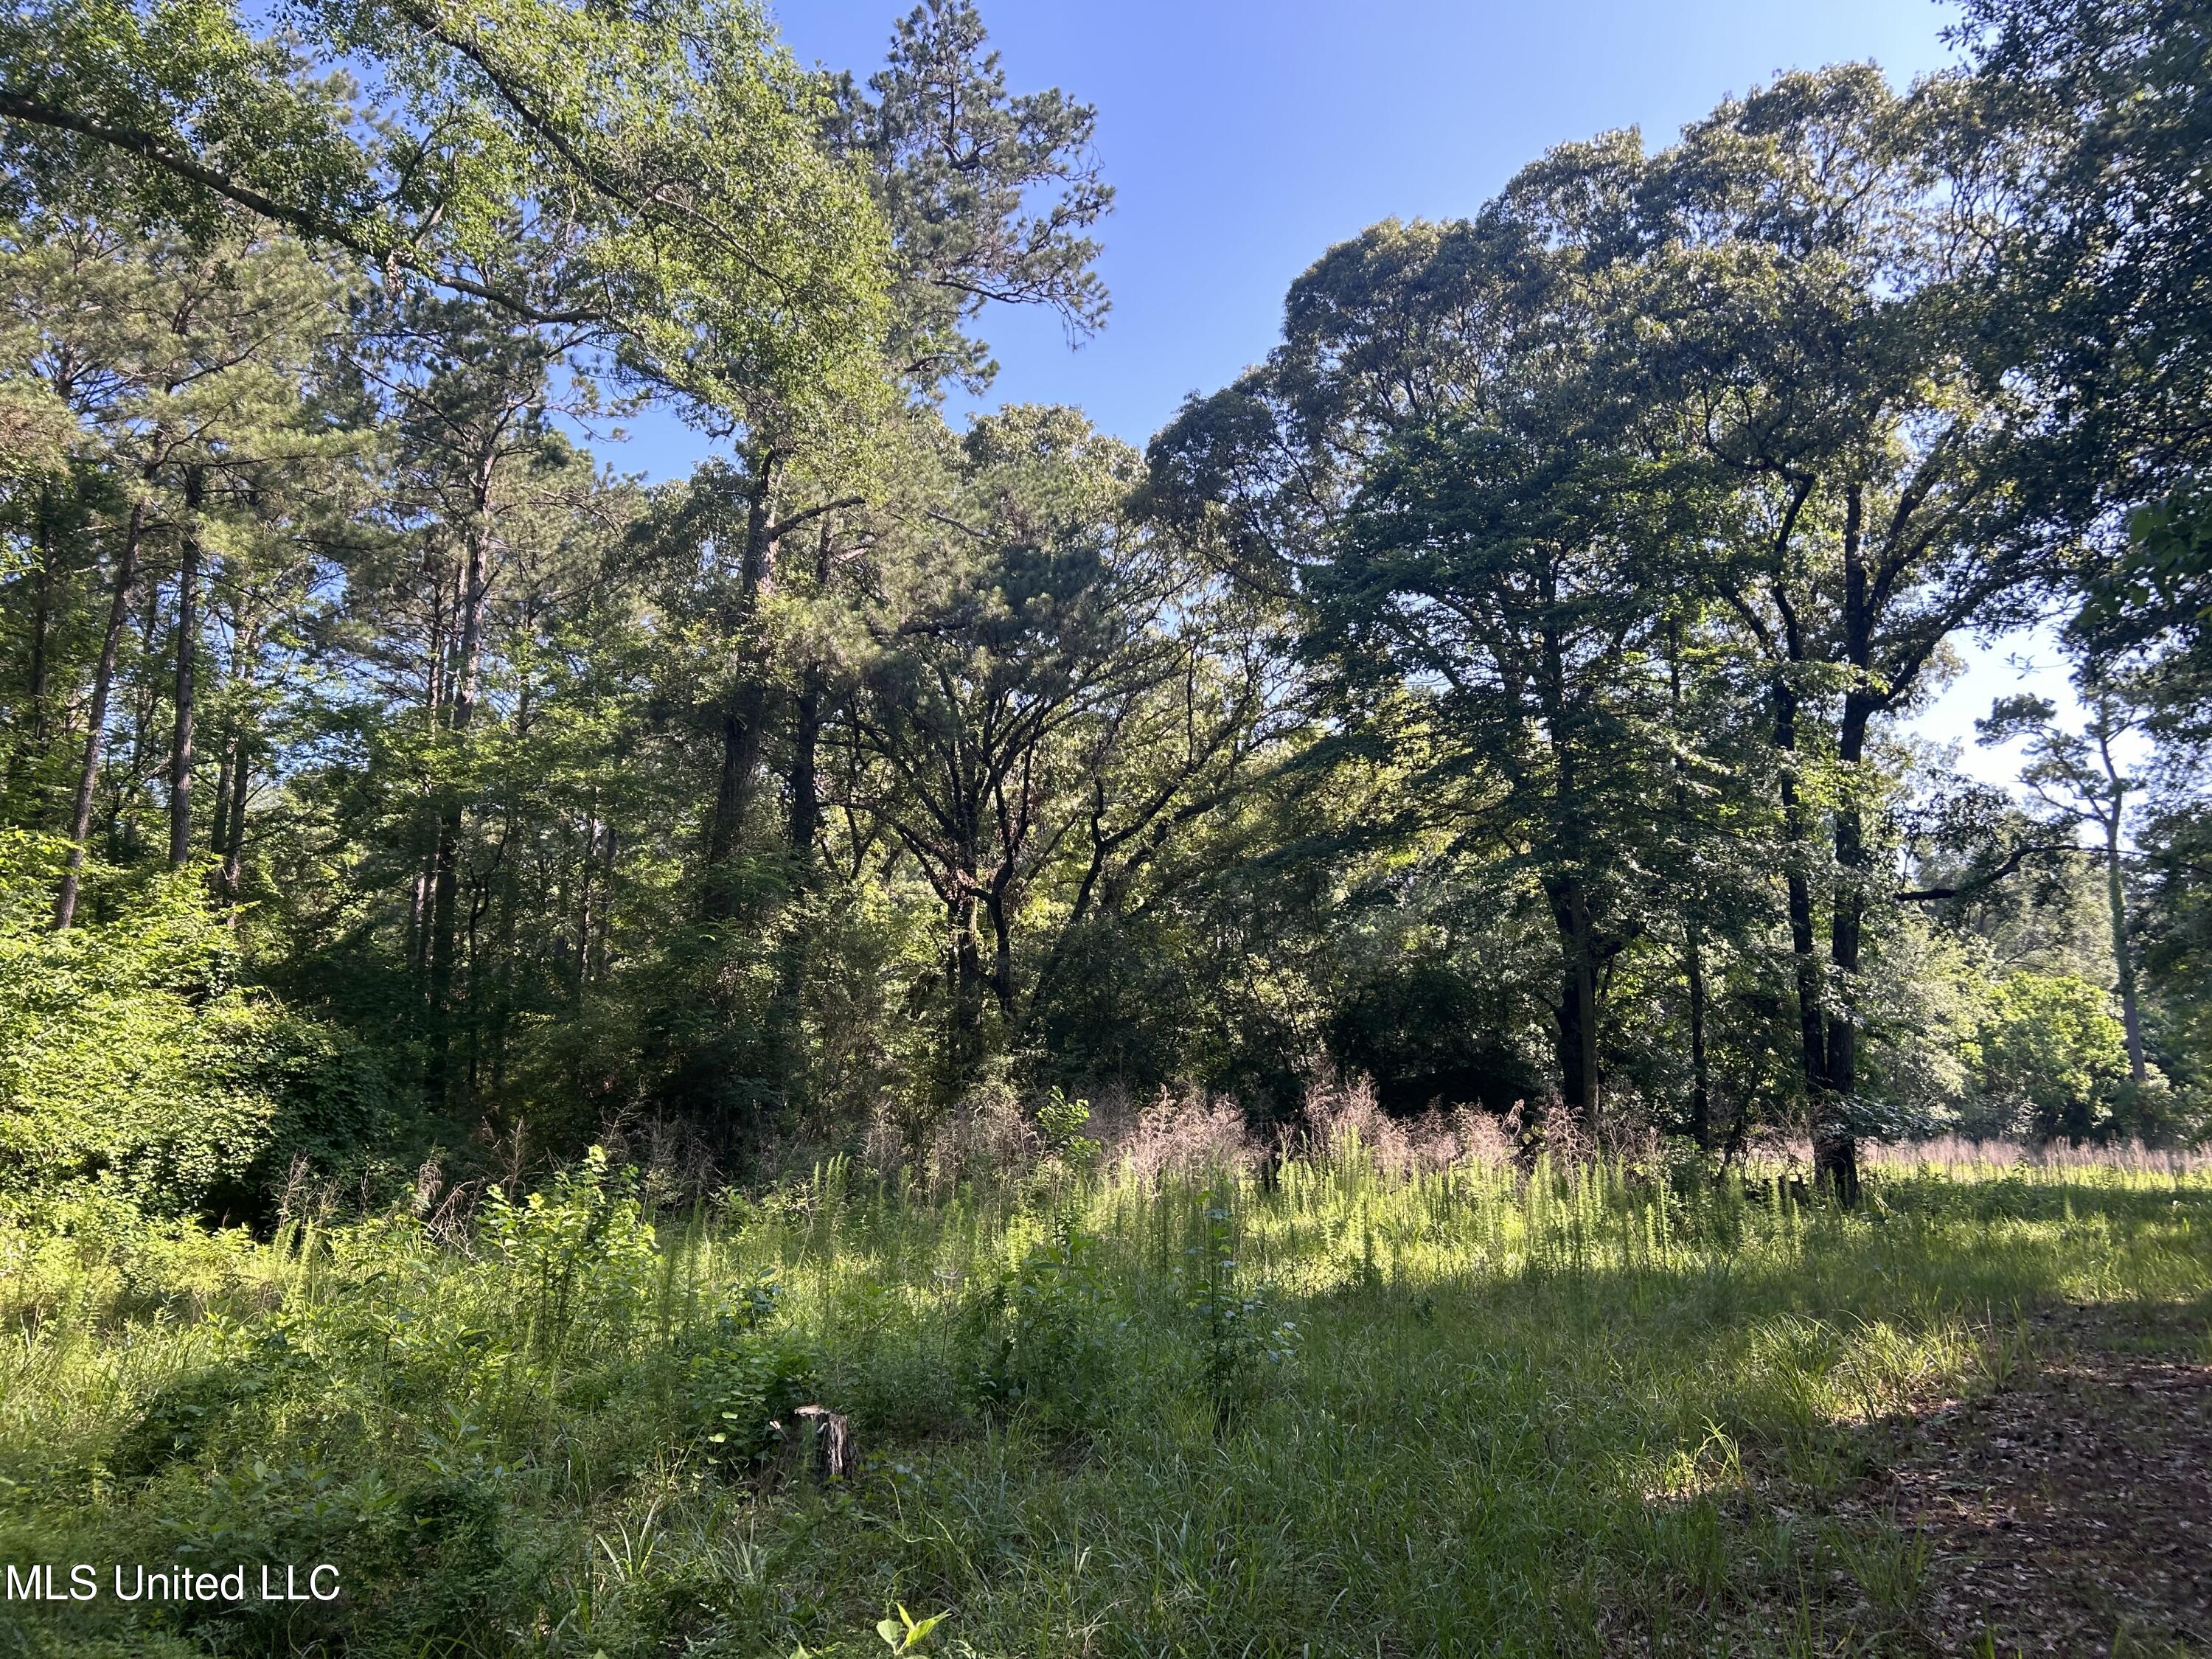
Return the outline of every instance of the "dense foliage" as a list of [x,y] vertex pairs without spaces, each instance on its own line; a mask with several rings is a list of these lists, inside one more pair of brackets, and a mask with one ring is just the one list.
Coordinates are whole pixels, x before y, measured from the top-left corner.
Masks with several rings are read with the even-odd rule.
[[[2207,1124],[2206,660],[2202,16],[2154,0],[1983,0],[1960,27],[1971,66],[1899,92],[1864,65],[1781,76],[1654,149],[1619,132],[1542,157],[1465,220],[1376,226],[1326,253],[1291,289],[1280,347],[1226,390],[1190,401],[1140,455],[1067,409],[1009,407],[953,429],[945,395],[989,383],[988,308],[1029,303],[1099,327],[1092,112],[1057,91],[1017,94],[965,0],[929,0],[868,80],[801,70],[742,4],[286,4],[258,21],[207,0],[19,4],[0,28],[0,1185],[13,1200],[123,1195],[159,1212],[266,1223],[302,1181],[389,1198],[425,1164],[506,1176],[617,1132],[695,1176],[743,1177],[838,1150],[934,1165],[983,1158],[1021,1103],[1184,1090],[1285,1125],[1316,1085],[1363,1075],[1390,1111],[1474,1105],[1540,1136],[1671,1133],[1734,1158],[1756,1133],[1802,1130],[1846,1202],[1861,1139],[1939,1130],[2185,1142]],[[1974,787],[1901,724],[1942,685],[1960,639],[2041,621],[2064,627],[2088,723],[2016,699],[1985,728],[2033,746],[2021,795]],[[648,403],[683,413],[719,445],[690,477],[649,486],[612,469],[605,434]]]

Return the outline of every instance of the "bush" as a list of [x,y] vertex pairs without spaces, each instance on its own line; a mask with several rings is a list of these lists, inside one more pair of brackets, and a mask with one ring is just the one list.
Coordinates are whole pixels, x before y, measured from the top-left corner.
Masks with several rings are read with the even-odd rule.
[[114,915],[55,934],[46,924],[58,844],[20,833],[0,840],[0,1199],[62,1196],[98,1186],[153,1213],[261,1220],[295,1157],[331,1167],[368,1141],[387,1105],[380,1079],[359,1048],[331,1028],[289,1012],[268,994],[241,983],[238,946],[229,929],[205,906],[196,875],[162,876],[118,900]]
[[2042,1142],[2063,1138],[2074,1144],[2109,1135],[2130,1084],[2124,1031],[2106,991],[2076,976],[2019,972],[1997,986],[1975,1045],[1981,1091],[2005,1127],[2022,1129]]
[[531,1193],[518,1205],[495,1186],[487,1197],[483,1217],[483,1235],[503,1263],[514,1306],[526,1311],[528,1346],[541,1352],[557,1354],[572,1339],[626,1339],[648,1304],[659,1259],[652,1230],[641,1216],[634,1169],[611,1167],[605,1149],[594,1145],[579,1166],[560,1172],[549,1190]]
[[1069,1221],[1062,1221],[1050,1237],[1030,1248],[1016,1267],[971,1303],[963,1321],[963,1334],[975,1357],[977,1390],[988,1403],[1024,1409],[1054,1428],[1073,1429],[1091,1419],[1122,1358],[1117,1351],[1122,1324],[1114,1317],[1113,1297],[1099,1259],[1099,1241]]
[[820,1364],[812,1348],[794,1332],[750,1324],[725,1314],[685,1344],[685,1395],[693,1432],[711,1462],[733,1474],[761,1459],[777,1446],[778,1423],[789,1431],[793,1410],[815,1395]]

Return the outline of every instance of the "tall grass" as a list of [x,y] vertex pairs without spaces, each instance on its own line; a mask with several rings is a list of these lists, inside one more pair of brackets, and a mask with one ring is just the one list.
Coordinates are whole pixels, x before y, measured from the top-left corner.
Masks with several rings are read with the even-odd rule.
[[[1907,1648],[1924,1547],[1906,1535],[1839,1533],[1791,1494],[1832,1492],[1864,1470],[1870,1422],[2014,1376],[2027,1311],[2047,1302],[2185,1302],[2212,1291],[2212,1171],[2139,1159],[2021,1161],[1953,1147],[1876,1163],[1859,1213],[1801,1204],[1774,1170],[1724,1182],[1655,1159],[1516,1165],[1479,1146],[1440,1161],[1370,1145],[1353,1122],[1296,1158],[1212,1167],[1127,1157],[1094,1174],[1049,1162],[1021,1180],[918,1188],[834,1161],[762,1198],[647,1216],[617,1173],[592,1167],[443,1243],[408,1217],[289,1228],[273,1242],[147,1229],[121,1212],[80,1209],[0,1231],[7,1341],[0,1363],[0,1559],[74,1562],[337,1563],[347,1594],[331,1606],[0,1607],[0,1652],[556,1654],[878,1652],[878,1620],[943,1615],[927,1647],[979,1655],[1734,1652]],[[819,1484],[784,1449],[811,1400],[848,1415],[863,1461],[851,1480]]]

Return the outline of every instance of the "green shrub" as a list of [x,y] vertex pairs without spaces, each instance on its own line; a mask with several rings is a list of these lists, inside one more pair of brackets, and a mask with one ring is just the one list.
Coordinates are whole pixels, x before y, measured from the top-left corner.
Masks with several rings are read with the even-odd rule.
[[2075,975],[2022,972],[2012,974],[1996,988],[1974,1049],[1984,1097],[2014,1126],[2045,1142],[2063,1138],[2076,1144],[2110,1134],[2130,1084],[2124,1031],[2107,993]]
[[1024,1409],[1053,1427],[1078,1427],[1093,1415],[1121,1359],[1119,1340],[1127,1325],[1115,1316],[1112,1291],[1103,1272],[1098,1238],[1064,1218],[1048,1238],[1030,1248],[1019,1264],[971,1302],[963,1320],[978,1393],[989,1404]]
[[550,1189],[531,1193],[518,1205],[495,1186],[487,1195],[481,1223],[483,1234],[500,1260],[519,1308],[526,1313],[526,1344],[538,1352],[557,1354],[569,1340],[627,1339],[650,1304],[659,1259],[653,1231],[641,1216],[635,1170],[611,1166],[604,1148],[594,1146],[578,1166],[559,1173]]
[[767,1455],[777,1444],[777,1424],[790,1427],[792,1411],[817,1393],[818,1359],[811,1346],[797,1334],[785,1329],[747,1327],[725,1315],[690,1342],[684,1361],[685,1396],[691,1430],[711,1462],[728,1472],[738,1472]]
[[154,1213],[263,1220],[295,1157],[331,1167],[370,1141],[387,1106],[383,1083],[360,1048],[336,1030],[289,1011],[266,993],[240,982],[240,950],[229,928],[208,908],[196,873],[164,876],[108,897],[111,914],[55,934],[46,922],[58,845],[47,837],[0,836],[0,1200],[50,1197],[103,1188]]
[[1048,1154],[1075,1172],[1087,1172],[1095,1167],[1103,1152],[1103,1142],[1082,1133],[1091,1116],[1089,1100],[1068,1098],[1059,1086],[1054,1085],[1036,1110],[1038,1133]]

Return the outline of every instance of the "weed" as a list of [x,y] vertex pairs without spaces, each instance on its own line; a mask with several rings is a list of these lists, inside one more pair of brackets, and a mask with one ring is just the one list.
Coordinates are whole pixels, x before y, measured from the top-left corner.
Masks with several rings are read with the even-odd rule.
[[[2014,1387],[2032,1359],[2023,1310],[2064,1299],[2187,1299],[2212,1292],[2212,1171],[2081,1164],[1870,1166],[1863,1213],[1747,1201],[1741,1188],[1608,1166],[1376,1159],[1349,1133],[1334,1154],[1198,1181],[1163,1164],[1069,1173],[1040,1205],[1018,1182],[932,1200],[833,1165],[804,1183],[654,1224],[620,1170],[595,1161],[533,1196],[490,1200],[474,1234],[447,1240],[397,1214],[254,1243],[88,1207],[0,1222],[10,1335],[0,1346],[0,1559],[340,1562],[346,1596],[297,1610],[0,1606],[0,1654],[12,1620],[38,1621],[32,1653],[452,1655],[864,1654],[888,1607],[957,1607],[957,1627],[901,1620],[897,1643],[963,1652],[1590,1652],[1617,1645],[1628,1620],[1659,1648],[1757,1629],[1771,1651],[1914,1643],[1929,1548],[1910,1528],[1832,1528],[1820,1505],[1866,1466],[1868,1423],[1977,1386]],[[794,1405],[817,1402],[851,1416],[859,1473],[830,1486],[753,1479]],[[1803,1585],[1845,1573],[1866,1606],[1847,1613]]]

